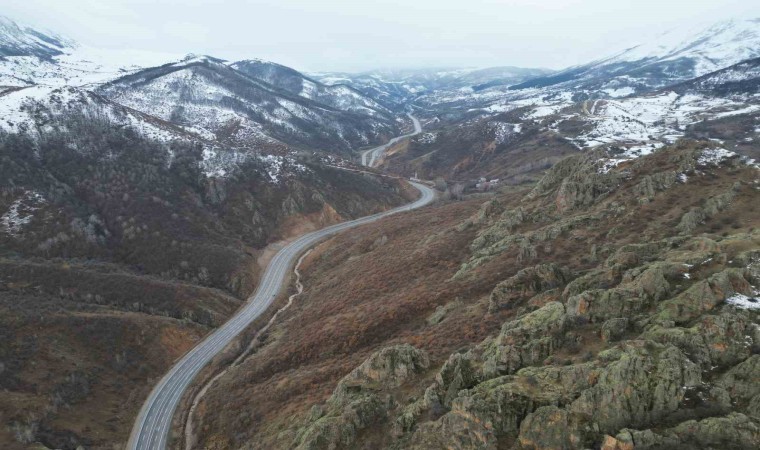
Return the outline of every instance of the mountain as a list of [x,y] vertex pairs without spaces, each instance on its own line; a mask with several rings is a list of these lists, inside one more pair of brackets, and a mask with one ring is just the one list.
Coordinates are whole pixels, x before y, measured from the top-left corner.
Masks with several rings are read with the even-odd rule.
[[706,93],[716,96],[724,96],[729,95],[744,94],[752,96],[760,93],[760,58],[749,59],[721,70],[715,71],[671,87],[672,89],[681,93],[694,92]]
[[145,67],[149,67],[181,59],[176,55],[147,51],[124,49],[102,49],[81,45],[73,40],[54,33],[19,24],[8,18],[0,16],[0,86],[31,86],[37,84],[60,86],[92,86],[124,75],[128,73]]
[[62,54],[75,46],[74,42],[56,34],[48,31],[43,31],[24,25],[20,25],[6,17],[0,16],[0,58],[12,56],[33,56],[41,58],[48,58]]
[[230,66],[251,77],[262,81],[295,95],[327,105],[340,110],[388,118],[393,113],[371,98],[344,84],[327,85],[308,77],[294,69],[275,63],[259,60],[245,60],[234,63]]
[[97,92],[117,102],[138,110],[144,111],[168,121],[210,133],[219,141],[233,145],[248,146],[274,140],[298,147],[348,152],[356,148],[379,142],[395,133],[397,123],[390,117],[377,117],[338,109],[294,94],[289,91],[246,75],[215,57],[191,57],[180,62],[143,70],[107,83],[98,88]]
[[0,447],[4,449],[47,448],[122,448],[142,401],[154,384],[177,358],[234,313],[256,287],[269,244],[346,219],[371,214],[409,201],[400,181],[326,167],[313,158],[232,151],[184,139],[163,140],[150,130],[179,136],[175,125],[159,123],[147,130],[149,117],[77,88],[32,87],[4,94],[27,98],[12,100],[22,108],[9,117],[3,108],[0,117],[24,118],[33,130],[27,133],[0,131],[0,370]]
[[399,70],[381,70],[365,72],[357,74],[341,73],[325,73],[313,74],[313,77],[328,85],[344,84],[349,85],[363,94],[386,104],[402,106],[417,97],[428,93],[441,91],[472,92],[496,86],[517,84],[533,78],[544,76],[552,72],[546,69],[524,68],[507,66],[480,69],[466,68],[419,69]]
[[631,87],[638,92],[658,88],[690,79],[727,67],[742,61],[760,56],[760,19],[744,19],[720,22],[706,28],[685,27],[673,29],[644,43],[611,56],[581,66],[573,67],[552,75],[535,79],[511,87],[511,89],[520,89],[561,85],[599,89]]
[[113,127],[120,128],[128,127],[144,137],[163,142],[169,142],[177,140],[190,141],[204,141],[203,137],[174,124],[113,102],[92,92],[79,88],[71,87],[33,86],[24,88],[11,88],[0,92],[0,130],[10,133],[24,133],[33,137],[55,130],[66,132],[64,125],[67,116],[73,115],[96,118],[108,121]]

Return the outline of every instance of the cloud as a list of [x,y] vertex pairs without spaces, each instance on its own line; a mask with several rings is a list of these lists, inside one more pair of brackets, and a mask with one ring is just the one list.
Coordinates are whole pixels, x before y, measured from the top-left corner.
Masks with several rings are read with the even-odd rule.
[[58,31],[86,44],[114,48],[126,47],[184,54],[188,53],[209,54],[228,59],[261,57],[308,70],[362,70],[376,67],[467,66],[495,66],[506,65],[559,68],[586,62],[637,44],[642,39],[677,25],[699,22],[710,22],[731,17],[760,16],[760,4],[743,0],[488,0],[416,0],[412,2],[396,0],[271,0],[25,0],[4,5],[3,14]]
[[192,44],[200,43],[208,41],[210,32],[208,28],[200,24],[188,22],[177,22],[171,21],[163,25],[162,30],[163,34]]

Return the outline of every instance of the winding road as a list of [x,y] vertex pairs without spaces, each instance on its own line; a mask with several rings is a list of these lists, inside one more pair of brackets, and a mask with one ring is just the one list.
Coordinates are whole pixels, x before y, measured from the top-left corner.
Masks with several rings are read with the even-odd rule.
[[395,137],[385,144],[362,152],[361,157],[361,162],[363,166],[374,167],[387,149],[401,140],[418,134],[423,130],[418,119],[413,116],[409,113],[406,115],[412,120],[414,127],[414,131],[408,134]]
[[[341,223],[303,235],[280,250],[272,259],[266,269],[257,290],[231,319],[208,336],[177,362],[152,391],[143,406],[133,427],[127,446],[128,450],[162,450],[166,448],[174,413],[185,391],[199,372],[241,332],[265,311],[272,303],[280,292],[291,268],[300,254],[321,240],[342,231],[375,221],[393,214],[422,207],[430,203],[435,197],[433,189],[420,183],[410,182],[420,193],[420,199],[408,204],[388,211]],[[380,153],[395,141],[419,132],[419,122],[412,117],[415,124],[415,133],[396,138],[387,144],[368,151]],[[375,161],[376,156],[374,153],[368,163]]]

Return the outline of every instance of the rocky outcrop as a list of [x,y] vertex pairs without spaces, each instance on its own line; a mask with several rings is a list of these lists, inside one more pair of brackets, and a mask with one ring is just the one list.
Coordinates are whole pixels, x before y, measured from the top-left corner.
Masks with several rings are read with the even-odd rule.
[[750,357],[752,337],[756,329],[747,316],[743,314],[725,312],[719,315],[711,315],[702,317],[697,324],[689,328],[653,326],[643,333],[642,337],[662,343],[668,343],[676,346],[689,355],[690,359],[701,366],[703,370],[712,370],[719,367],[729,367]]
[[558,394],[547,386],[531,386],[522,378],[506,376],[484,382],[453,400],[451,410],[436,421],[421,424],[411,438],[412,448],[497,448],[498,438],[507,435],[516,435],[522,420],[531,412],[540,406],[553,404],[557,401]]
[[593,387],[582,392],[579,397],[568,407],[569,411],[585,415],[603,432],[611,433],[625,426],[637,426],[651,423],[660,419],[666,414],[676,410],[684,396],[684,388],[697,385],[702,381],[699,367],[689,360],[680,350],[672,346],[661,346],[644,342],[643,341],[610,350],[599,356],[605,358],[616,358],[599,375],[599,379]]
[[436,376],[434,383],[425,391],[425,399],[429,408],[442,407],[448,409],[451,407],[451,403],[461,390],[469,388],[475,385],[481,377],[479,373],[478,364],[475,359],[471,354],[465,354],[457,353],[450,356]]
[[541,308],[518,319],[507,323],[503,326],[500,333],[494,341],[484,345],[483,356],[483,371],[486,378],[513,373],[522,367],[539,364],[555,350],[561,343],[566,325],[566,317],[564,305],[558,302],[550,302]]
[[538,409],[523,420],[520,427],[518,442],[524,450],[560,450],[585,448],[589,430],[584,430],[586,423],[585,417],[556,406],[545,406]]
[[495,311],[501,309],[514,307],[524,301],[542,292],[561,287],[571,278],[569,271],[554,264],[541,264],[520,270],[517,274],[498,284],[491,293],[489,301],[489,311]]
[[730,296],[737,293],[747,295],[752,295],[752,286],[745,277],[748,273],[747,269],[728,268],[694,284],[685,291],[674,298],[663,302],[659,306],[659,313],[657,318],[662,321],[672,321],[679,324],[692,320],[704,313],[712,310]]
[[672,290],[668,279],[682,274],[686,270],[680,265],[657,262],[644,267],[632,269],[626,272],[619,286],[611,289],[591,289],[568,298],[567,303],[568,316],[582,317],[594,322],[636,314],[654,305],[659,301],[667,297]]
[[751,415],[758,417],[757,401],[760,397],[760,355],[754,355],[729,370],[717,381],[716,385],[726,390],[734,404]]
[[713,217],[729,206],[736,196],[737,192],[742,187],[738,181],[730,190],[720,195],[709,198],[702,207],[695,207],[683,215],[677,229],[685,234],[693,231],[708,218]]
[[395,404],[390,391],[400,386],[408,380],[428,367],[429,359],[425,353],[409,345],[399,345],[380,350],[342,379],[324,407],[314,409],[306,424],[297,431],[293,447],[303,450],[312,449],[331,449],[351,446],[359,431],[386,417]]
[[676,171],[668,171],[664,172],[660,172],[650,175],[646,175],[642,178],[641,182],[634,187],[634,192],[640,196],[640,203],[647,202],[653,200],[656,193],[664,191],[673,186],[677,181],[678,177]]
[[627,429],[623,430],[614,437],[607,435],[602,444],[602,450],[638,450],[676,448],[694,448],[705,449],[720,448],[724,449],[751,450],[756,449],[760,443],[760,426],[745,415],[740,413],[733,413],[723,417],[713,417],[698,421],[692,420],[684,422],[672,428],[656,432],[649,430],[640,431]]

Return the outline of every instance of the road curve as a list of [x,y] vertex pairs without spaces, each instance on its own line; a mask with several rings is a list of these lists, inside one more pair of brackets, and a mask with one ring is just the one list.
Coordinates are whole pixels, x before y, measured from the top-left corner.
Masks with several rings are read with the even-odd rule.
[[387,211],[334,225],[302,236],[281,249],[270,262],[254,295],[249,298],[244,306],[228,321],[209,335],[176,363],[152,391],[143,406],[133,427],[127,446],[128,450],[165,450],[171,426],[172,418],[183,394],[194,378],[206,364],[270,306],[280,291],[297,257],[304,251],[322,239],[347,229],[372,222],[390,215],[419,208],[428,204],[434,199],[434,193],[432,189],[422,184],[411,182],[413,186],[420,191],[421,195],[419,199],[409,204]]
[[385,144],[362,152],[361,157],[361,162],[363,166],[374,167],[376,163],[387,149],[402,139],[410,137],[419,134],[422,130],[419,120],[407,112],[407,116],[413,121],[414,127],[414,131],[408,134],[395,137]]

